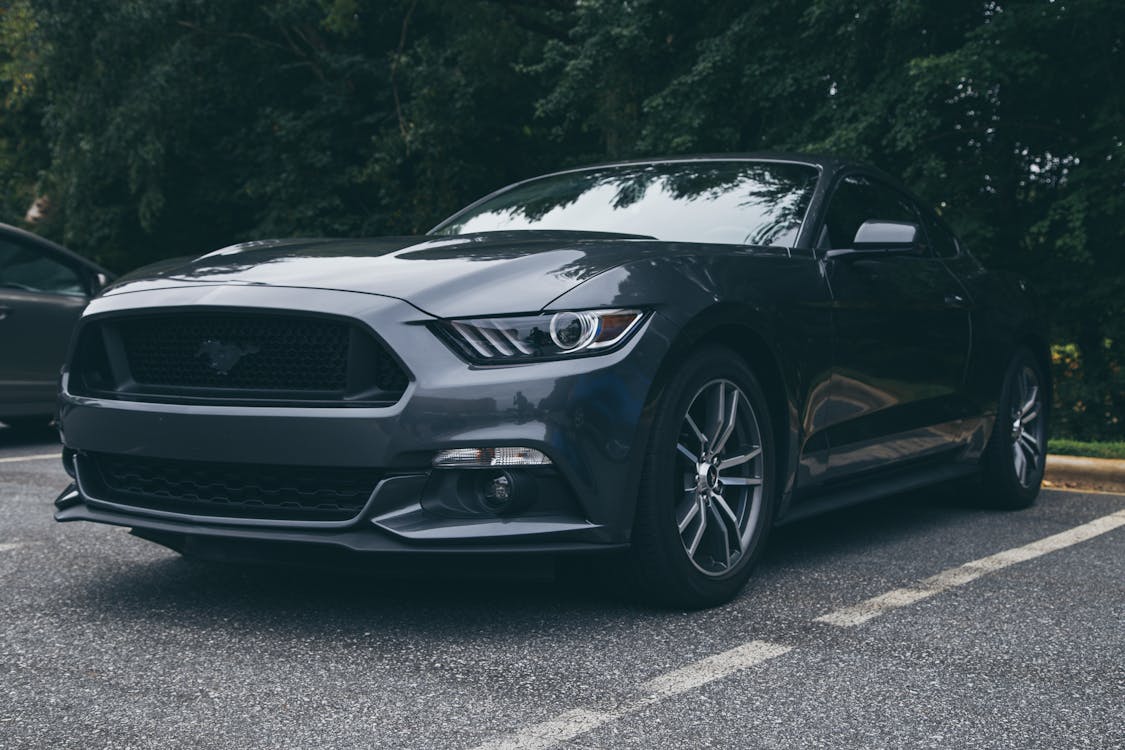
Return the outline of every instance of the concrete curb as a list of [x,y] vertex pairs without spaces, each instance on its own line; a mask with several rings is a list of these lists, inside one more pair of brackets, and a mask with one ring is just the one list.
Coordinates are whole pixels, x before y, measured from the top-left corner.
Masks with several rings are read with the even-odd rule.
[[1092,458],[1049,454],[1047,458],[1044,480],[1051,485],[1066,487],[1076,487],[1118,492],[1125,492],[1125,460]]

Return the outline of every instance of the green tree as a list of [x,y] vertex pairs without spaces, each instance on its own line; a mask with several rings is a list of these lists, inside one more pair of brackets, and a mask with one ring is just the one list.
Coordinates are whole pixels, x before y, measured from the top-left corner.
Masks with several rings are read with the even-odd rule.
[[553,162],[541,149],[532,110],[534,79],[516,69],[520,61],[533,62],[542,42],[516,22],[516,15],[494,3],[376,2],[306,0],[205,2],[185,0],[124,0],[114,3],[74,3],[67,0],[36,0],[33,22],[13,29],[6,50],[38,49],[39,55],[20,62],[34,75],[36,89],[47,101],[39,133],[50,152],[42,186],[50,195],[55,214],[50,230],[59,240],[120,269],[169,256],[203,251],[239,240],[266,236],[368,234],[423,231],[467,198]]
[[1117,78],[1125,66],[1125,5],[1113,0],[810,1],[564,0],[139,0],[77,3],[72,0],[0,0],[0,218],[17,222],[35,195],[50,195],[51,219],[41,230],[121,271],[163,257],[206,251],[238,240],[292,235],[364,235],[421,232],[461,204],[515,179],[583,162],[667,153],[788,150],[832,152],[870,161],[898,176],[945,215],[986,264],[1027,274],[1048,299],[1061,352],[1059,425],[1082,438],[1122,435],[1117,415],[1125,409],[1125,189],[1125,103]]
[[21,1],[0,5],[0,220],[19,220],[25,213],[35,197],[42,171],[47,167],[49,150],[39,125],[42,119],[44,99],[36,85],[35,71],[38,55],[37,50],[28,44],[35,30],[35,16],[29,2]]
[[1125,66],[1125,5],[1109,0],[1081,2],[905,2],[894,0],[854,3],[818,0],[804,7],[784,2],[708,4],[705,13],[692,3],[594,0],[577,4],[572,38],[546,46],[544,65],[557,80],[538,108],[567,132],[600,137],[602,150],[613,155],[776,149],[837,153],[870,161],[899,176],[944,214],[986,264],[1026,273],[1049,301],[1056,340],[1076,343],[1080,368],[1060,371],[1061,424],[1090,437],[1122,434],[1118,415],[1125,411],[1125,257],[1121,250],[1125,222],[1125,102],[1117,78]]

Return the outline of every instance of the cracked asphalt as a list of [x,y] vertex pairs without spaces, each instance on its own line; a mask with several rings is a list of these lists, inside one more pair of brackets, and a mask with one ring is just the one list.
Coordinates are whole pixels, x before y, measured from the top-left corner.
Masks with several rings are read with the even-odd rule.
[[[646,609],[631,603],[608,581],[613,558],[592,561],[580,571],[558,576],[546,562],[502,558],[488,565],[414,564],[350,573],[194,562],[108,526],[54,523],[51,502],[68,481],[57,460],[40,456],[57,452],[51,433],[19,434],[0,428],[0,748],[473,748],[582,707],[615,716],[576,736],[535,746],[583,747],[894,748],[1125,748],[1125,526],[1015,565],[846,629],[813,618],[989,555],[1035,541],[1125,509],[1124,495],[1045,491],[1031,511],[1007,513],[967,508],[947,489],[896,497],[778,529],[754,579],[738,599],[723,608],[694,613]],[[619,715],[612,712],[648,681],[754,640],[791,647],[782,655]]]

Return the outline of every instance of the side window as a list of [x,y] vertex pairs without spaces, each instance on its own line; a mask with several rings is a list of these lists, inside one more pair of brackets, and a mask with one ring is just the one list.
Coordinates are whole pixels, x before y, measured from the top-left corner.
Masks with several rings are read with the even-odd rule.
[[837,249],[850,248],[858,229],[865,221],[872,220],[896,221],[918,223],[919,219],[916,209],[908,199],[897,191],[875,182],[864,176],[852,175],[843,179],[837,187],[829,205],[827,217],[817,245],[823,249]]
[[0,238],[0,288],[16,289],[25,291],[75,296],[84,296],[86,293],[80,276],[73,268],[47,256],[42,252],[30,246]]
[[957,256],[959,251],[958,243],[953,233],[941,219],[931,212],[923,210],[922,214],[924,223],[935,255],[942,258],[952,258]]

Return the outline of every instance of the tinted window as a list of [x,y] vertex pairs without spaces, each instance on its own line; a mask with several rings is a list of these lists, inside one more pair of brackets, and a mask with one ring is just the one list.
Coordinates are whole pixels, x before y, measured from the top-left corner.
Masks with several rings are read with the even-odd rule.
[[694,162],[600,168],[542,178],[514,187],[438,227],[433,233],[450,235],[487,231],[537,229],[600,231],[646,235],[672,241],[790,246],[795,242],[819,173],[813,166],[793,164],[758,162]]
[[86,293],[79,275],[74,269],[46,256],[40,251],[32,247],[0,238],[0,288],[18,289],[26,291],[82,296]]
[[916,209],[911,201],[899,192],[862,176],[853,175],[842,180],[835,192],[830,203],[825,224],[818,243],[821,248],[838,249],[851,247],[858,229],[867,220],[880,220],[918,223],[919,219]]

